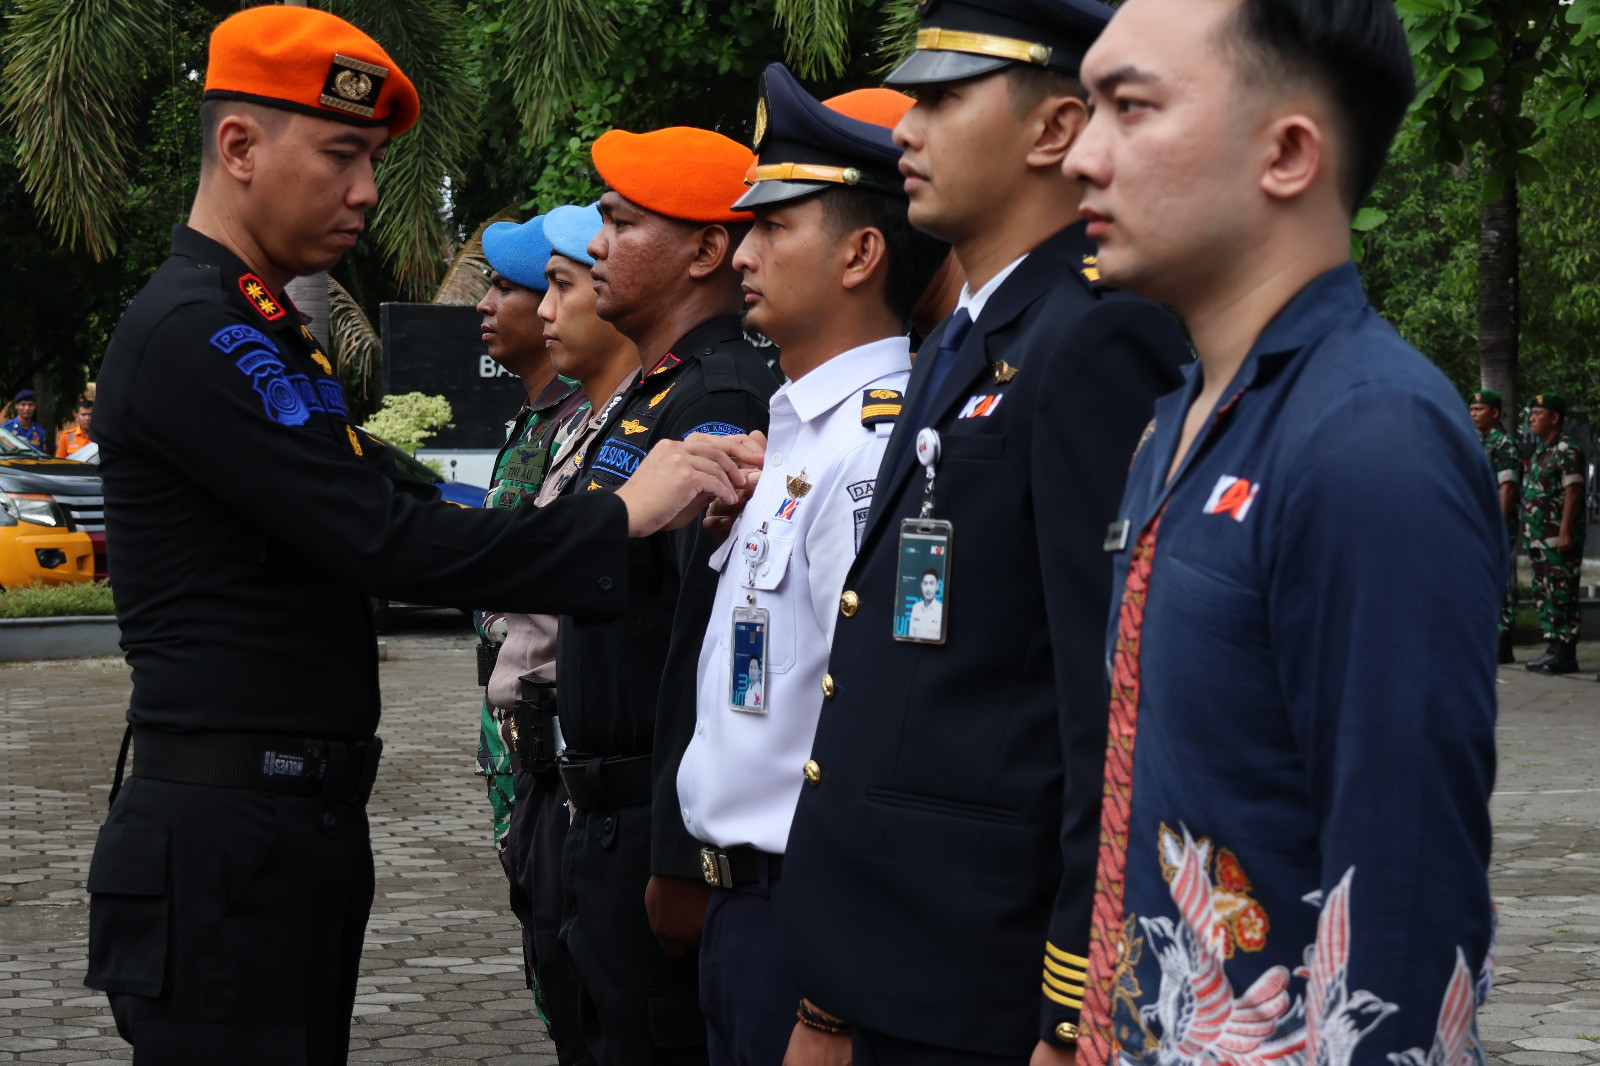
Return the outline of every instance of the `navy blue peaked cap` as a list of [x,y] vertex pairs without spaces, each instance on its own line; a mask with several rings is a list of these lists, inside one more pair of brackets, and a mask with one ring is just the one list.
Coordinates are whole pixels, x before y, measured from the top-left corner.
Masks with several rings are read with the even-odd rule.
[[782,63],[772,63],[764,71],[755,127],[756,163],[747,177],[750,189],[732,206],[739,210],[797,199],[836,186],[864,188],[904,197],[903,180],[897,169],[902,150],[894,144],[890,129],[847,116],[824,105],[805,91]]
[[1011,64],[1036,65],[1076,77],[1083,56],[1115,12],[1099,0],[925,0],[919,10],[921,21],[915,52],[886,78],[885,84],[897,87],[942,83],[986,74]]

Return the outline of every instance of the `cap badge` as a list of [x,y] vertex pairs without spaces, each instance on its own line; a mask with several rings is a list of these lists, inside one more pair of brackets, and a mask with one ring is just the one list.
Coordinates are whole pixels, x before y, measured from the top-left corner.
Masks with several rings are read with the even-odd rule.
[[842,177],[845,185],[856,185],[861,179],[861,172],[858,168],[852,167],[848,167],[843,170]]
[[362,60],[336,53],[332,61],[319,102],[323,106],[366,118],[373,118],[377,99],[389,72],[388,68]]
[[1051,49],[1042,44],[1034,43],[1029,46],[1028,55],[1030,61],[1036,64],[1044,64],[1048,63],[1051,53]]
[[762,142],[768,127],[768,109],[766,100],[763,95],[758,101],[754,126],[752,149],[759,151]]
[[269,321],[275,321],[287,315],[287,310],[274,299],[263,281],[254,274],[246,273],[239,278],[239,287],[241,291],[262,317]]

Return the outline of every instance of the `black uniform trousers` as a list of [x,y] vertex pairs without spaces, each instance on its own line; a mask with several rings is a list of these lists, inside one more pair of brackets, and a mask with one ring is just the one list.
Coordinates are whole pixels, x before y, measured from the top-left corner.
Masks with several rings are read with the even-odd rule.
[[700,1000],[707,1027],[711,1066],[779,1066],[783,1061],[795,1023],[800,993],[787,968],[779,911],[782,878],[728,889],[715,888],[707,909],[700,956]]
[[873,1031],[856,1028],[853,1033],[852,1050],[854,1066],[1027,1066],[1032,1053],[1009,1056],[999,1056],[916,1043]]
[[698,1010],[698,957],[695,951],[675,960],[661,948],[649,926],[643,898],[650,875],[651,839],[651,805],[642,804],[619,808],[578,810],[570,828],[564,850],[565,905],[561,938],[579,978],[582,1027],[591,1053],[602,1066],[683,1066],[707,1063],[705,1024]]
[[366,811],[360,806],[333,805],[325,825],[322,799],[243,789],[171,783],[133,776],[125,783],[101,831],[89,871],[90,919],[88,986],[107,992],[119,1034],[133,1046],[135,1066],[182,1066],[222,1061],[232,1066],[317,1066],[345,1063],[364,931],[373,895],[374,875]]
[[564,901],[561,874],[562,855],[569,824],[566,790],[557,773],[537,775],[519,769],[514,778],[514,802],[503,857],[510,880],[510,904],[521,924],[526,978],[540,1000],[551,1039],[555,1043],[560,1066],[592,1066],[593,1061],[580,1025],[578,985],[569,958],[558,942]]

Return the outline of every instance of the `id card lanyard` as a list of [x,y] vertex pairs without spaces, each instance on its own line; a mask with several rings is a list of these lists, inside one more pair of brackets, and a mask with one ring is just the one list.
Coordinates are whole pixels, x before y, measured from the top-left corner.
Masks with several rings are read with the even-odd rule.
[[747,566],[745,603],[733,609],[730,648],[729,705],[732,711],[753,714],[767,714],[766,679],[768,638],[770,634],[770,611],[757,606],[754,587],[758,568],[767,559],[770,549],[766,522],[758,529],[746,534],[740,546],[740,553]]
[[919,516],[901,520],[893,618],[893,636],[896,641],[942,645],[946,641],[948,629],[948,603],[953,527],[951,521],[933,518],[935,480],[943,445],[939,433],[931,428],[924,428],[916,435],[915,454],[927,473]]

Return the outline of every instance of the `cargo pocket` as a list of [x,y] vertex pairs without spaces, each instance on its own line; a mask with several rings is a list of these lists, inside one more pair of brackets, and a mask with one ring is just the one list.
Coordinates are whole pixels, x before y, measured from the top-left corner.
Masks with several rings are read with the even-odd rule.
[[158,997],[163,990],[168,939],[168,831],[164,828],[142,828],[110,823],[103,827],[93,853],[87,885],[90,896],[89,960],[85,986],[103,991]]

